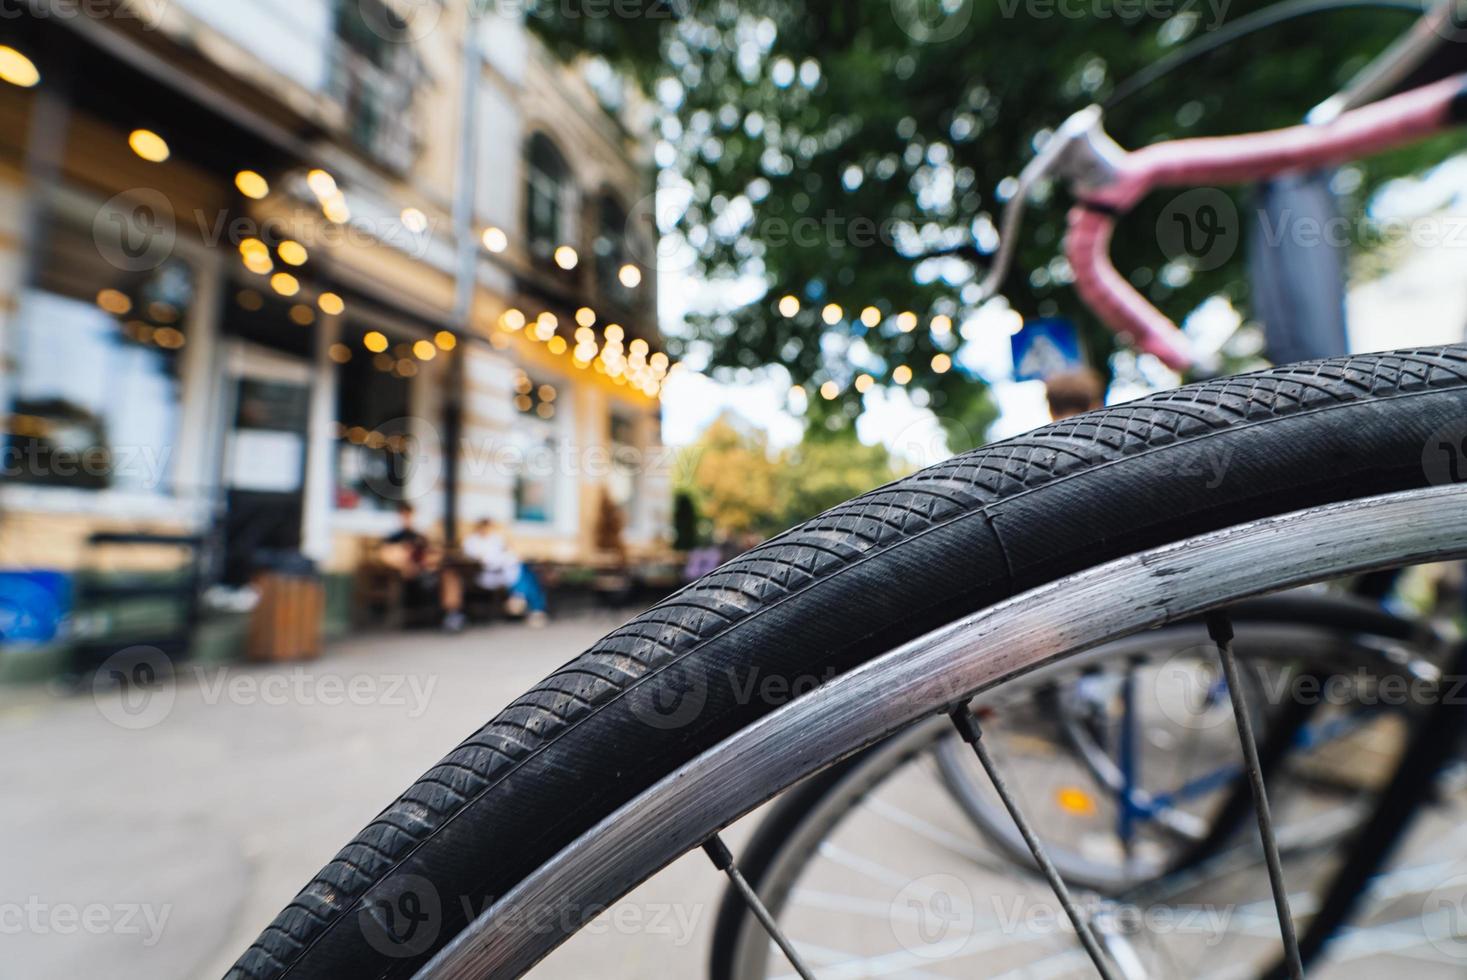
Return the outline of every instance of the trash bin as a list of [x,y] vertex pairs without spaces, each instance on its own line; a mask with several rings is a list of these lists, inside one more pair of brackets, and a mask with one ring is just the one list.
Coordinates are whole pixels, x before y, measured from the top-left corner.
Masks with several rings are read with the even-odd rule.
[[270,554],[261,556],[251,582],[259,597],[251,615],[247,649],[247,657],[253,661],[292,661],[313,659],[321,655],[325,606],[325,590],[321,576],[312,562],[299,554]]

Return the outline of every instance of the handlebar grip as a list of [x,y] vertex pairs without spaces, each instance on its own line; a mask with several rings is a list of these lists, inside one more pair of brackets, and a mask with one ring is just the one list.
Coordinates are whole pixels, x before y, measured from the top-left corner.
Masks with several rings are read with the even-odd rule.
[[1123,278],[1112,263],[1109,248],[1116,219],[1114,215],[1086,205],[1078,205],[1069,212],[1066,254],[1074,275],[1075,288],[1085,302],[1112,330],[1129,339],[1136,348],[1156,356],[1174,371],[1184,371],[1193,365],[1189,342],[1181,330]]

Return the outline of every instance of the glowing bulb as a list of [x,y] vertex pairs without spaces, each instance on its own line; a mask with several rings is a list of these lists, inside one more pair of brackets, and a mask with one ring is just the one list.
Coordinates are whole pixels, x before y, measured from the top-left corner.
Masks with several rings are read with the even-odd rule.
[[858,392],[863,393],[867,392],[874,384],[874,378],[868,374],[861,374],[855,381],[854,387]]
[[333,176],[325,170],[319,169],[312,169],[307,176],[307,184],[314,194],[324,203],[339,194],[339,188]]
[[331,316],[339,316],[344,312],[345,306],[344,302],[340,296],[334,293],[327,292],[321,294],[318,300],[318,305],[322,312]]
[[483,232],[482,239],[485,248],[493,253],[502,253],[508,248],[508,238],[505,232],[498,227],[490,226]]
[[797,297],[790,295],[785,295],[779,302],[778,307],[780,314],[787,318],[792,318],[798,314],[800,310],[800,303]]
[[268,181],[260,174],[251,170],[243,170],[236,173],[235,184],[237,188],[245,197],[255,200],[261,200],[268,196],[270,189]]
[[953,322],[950,316],[943,315],[939,315],[933,318],[931,325],[931,329],[934,335],[943,336],[951,334],[953,326]]
[[0,45],[0,79],[18,87],[31,88],[40,82],[40,74],[36,66],[27,56],[10,46]]
[[162,163],[169,159],[171,152],[169,145],[163,138],[153,131],[145,129],[137,129],[130,134],[128,139],[129,145],[135,154],[146,161],[154,163]]
[[421,360],[426,361],[431,361],[437,356],[437,349],[433,343],[427,340],[417,340],[412,347],[413,354]]
[[576,322],[582,327],[588,328],[594,326],[597,320],[597,316],[595,312],[586,306],[578,309],[575,315]]
[[622,266],[619,271],[618,277],[623,286],[629,289],[635,289],[641,284],[643,277],[641,270],[635,265],[629,263]]
[[827,400],[834,400],[839,394],[839,387],[835,381],[826,381],[821,386],[820,390],[821,396]]
[[843,309],[837,304],[832,303],[827,305],[822,312],[822,317],[825,323],[829,325],[835,325],[839,323],[843,317]]
[[427,230],[429,225],[427,216],[418,208],[410,207],[402,210],[400,217],[401,222],[408,231],[414,234],[421,234]]
[[384,334],[378,331],[373,330],[366,333],[363,338],[363,343],[367,350],[374,353],[381,353],[386,351],[389,345],[388,340]]
[[900,314],[897,319],[897,325],[899,330],[904,333],[912,332],[918,324],[918,319],[917,314],[907,311]]
[[568,271],[575,269],[579,262],[579,256],[575,249],[569,246],[562,245],[554,251],[554,262],[562,269]]
[[931,365],[933,371],[938,374],[942,374],[948,372],[952,366],[952,361],[950,356],[945,353],[939,353],[932,358]]
[[553,354],[559,355],[565,353],[568,347],[568,343],[564,337],[560,336],[552,336],[547,343],[547,349]]
[[287,273],[281,272],[271,277],[271,287],[282,296],[289,297],[296,295],[300,289],[300,283],[295,277]]
[[880,310],[873,306],[868,306],[861,311],[861,321],[867,328],[874,328],[880,323],[882,318]]
[[513,331],[521,330],[526,324],[526,317],[520,310],[512,308],[505,311],[502,315],[500,320],[501,324],[505,329]]
[[282,261],[291,266],[303,266],[309,259],[308,251],[301,244],[292,240],[285,240],[279,245],[277,252]]
[[103,289],[97,294],[96,301],[97,305],[106,312],[119,316],[124,315],[131,311],[133,304],[131,299],[125,294],[115,289]]
[[912,369],[906,365],[899,365],[893,372],[892,376],[895,383],[899,385],[905,385],[911,381],[913,376]]
[[457,345],[457,336],[448,330],[437,331],[434,338],[434,342],[437,347],[445,352],[454,350]]

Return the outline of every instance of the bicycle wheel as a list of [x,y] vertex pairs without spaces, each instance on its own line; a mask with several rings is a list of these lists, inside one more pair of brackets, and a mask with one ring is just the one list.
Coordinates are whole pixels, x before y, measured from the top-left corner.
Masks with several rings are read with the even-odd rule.
[[[1217,673],[1217,655],[1203,624],[1194,621],[1134,636],[1078,657],[1037,691],[1027,682],[1010,704],[986,704],[985,737],[1007,769],[1033,758],[1049,771],[1044,786],[1025,784],[1025,793],[1039,804],[1027,808],[1067,884],[1111,895],[1210,856],[1247,813],[1224,810],[1232,799],[1247,793],[1226,689]],[[1423,628],[1358,601],[1327,596],[1289,595],[1242,603],[1229,610],[1237,626],[1236,652],[1243,665],[1260,740],[1283,739],[1290,747],[1277,763],[1275,817],[1281,841],[1315,849],[1353,828],[1369,786],[1335,786],[1332,810],[1292,808],[1290,796],[1307,786],[1300,747],[1313,754],[1337,749],[1395,712],[1382,705],[1347,712],[1346,705],[1316,705],[1308,718],[1280,699],[1303,671],[1321,674],[1320,683],[1401,681],[1430,674],[1441,647]],[[934,760],[945,784],[984,839],[1012,859],[1032,867],[1033,857],[966,745],[953,733],[934,747]],[[1119,747],[1128,728],[1137,756],[1123,767]],[[1131,812],[1121,813],[1129,795]]]
[[[1363,568],[1459,556],[1467,523],[1457,487],[1422,490],[1444,480],[1437,449],[1467,412],[1467,347],[1455,346],[1307,363],[1188,387],[1059,423],[1027,436],[967,453],[844,504],[752,550],[621,627],[507,708],[387,807],[315,877],[239,959],[231,975],[245,977],[412,976],[473,921],[474,933],[437,957],[434,975],[509,975],[530,966],[610,892],[619,894],[670,860],[667,849],[728,822],[797,779],[992,681],[1120,629],[1150,626],[1252,593]],[[732,751],[757,723],[786,724],[850,691],[842,682],[884,677],[885,654],[917,668],[932,656],[948,660],[937,702],[914,696],[878,712],[868,689],[854,731],[822,723],[818,752],[782,728],[758,730],[782,765],[764,763],[756,781],[701,794],[696,815],[665,798],[657,820],[625,808],[709,750]],[[1034,608],[1046,586],[1065,589],[1064,605],[1043,607],[1065,626],[1044,631],[1043,655],[1000,646],[969,615],[1018,596],[994,613]],[[542,894],[565,868],[615,843],[621,859],[595,858],[606,878],[576,867],[577,897],[557,904],[543,928],[503,914],[503,904]],[[1177,566],[1164,583],[1126,557],[1216,532],[1217,570]],[[1064,577],[1112,561],[1106,588]],[[1254,551],[1245,566],[1225,566],[1239,540]],[[1427,534],[1426,513],[1453,516]],[[1212,552],[1193,539],[1188,560]],[[1083,605],[1086,624],[1069,621]]]

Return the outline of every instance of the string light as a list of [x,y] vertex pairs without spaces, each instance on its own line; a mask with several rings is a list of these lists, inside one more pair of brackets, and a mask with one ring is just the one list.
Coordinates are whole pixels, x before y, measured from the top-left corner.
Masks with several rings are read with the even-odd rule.
[[236,174],[235,185],[242,195],[253,200],[261,200],[268,196],[270,189],[268,181],[259,173],[251,170],[241,170]]
[[128,138],[129,145],[135,154],[146,161],[154,163],[162,163],[168,160],[171,155],[171,150],[166,140],[155,132],[145,129],[138,129],[131,132]]
[[334,177],[326,171],[321,169],[312,169],[307,176],[307,183],[311,190],[323,204],[341,193]]
[[790,295],[786,295],[779,302],[778,307],[780,314],[787,318],[794,318],[800,311],[800,303],[797,297]]
[[304,265],[309,259],[308,251],[301,244],[292,240],[284,240],[278,247],[277,252],[281,260],[289,265],[298,267]]
[[911,381],[913,376],[912,369],[906,365],[899,365],[893,372],[893,381],[899,385],[905,385]]
[[862,374],[856,378],[854,386],[858,393],[866,393],[874,384],[874,378],[869,374]]
[[450,331],[442,330],[435,333],[434,342],[437,348],[446,352],[454,350],[457,345],[457,336]]
[[428,218],[419,208],[409,207],[401,210],[400,219],[402,224],[411,234],[421,234],[427,230],[429,225]]
[[897,319],[897,325],[899,330],[904,333],[910,333],[918,326],[918,318],[916,314],[910,311],[905,311],[900,314]]
[[618,273],[619,280],[623,286],[629,289],[635,289],[641,284],[643,277],[641,270],[635,265],[629,263],[622,266]]
[[271,287],[279,294],[286,297],[292,297],[300,291],[300,283],[295,277],[287,273],[281,272],[271,277]]
[[508,246],[508,237],[502,229],[491,225],[483,231],[482,242],[487,250],[496,254],[504,252]]
[[832,326],[838,324],[842,319],[844,314],[842,308],[838,304],[832,303],[826,306],[822,312],[822,317],[825,323]]
[[861,312],[861,321],[867,328],[874,328],[880,324],[882,318],[880,310],[874,306],[868,306]]
[[117,316],[123,316],[132,310],[133,302],[127,295],[115,289],[103,289],[97,294],[96,303],[102,310]]
[[438,351],[434,344],[427,340],[418,340],[413,344],[412,351],[415,356],[421,360],[426,361],[432,361],[436,356]]
[[324,292],[318,299],[318,305],[322,312],[330,316],[339,316],[345,311],[345,304],[340,296],[331,292]]
[[939,353],[932,358],[931,365],[933,371],[938,374],[943,374],[949,371],[952,366],[952,359],[947,353]]
[[302,304],[297,304],[291,308],[289,315],[293,322],[301,326],[308,326],[314,323],[315,319],[315,311],[309,306]]
[[823,383],[820,389],[821,396],[827,400],[834,400],[839,394],[839,387],[835,381],[831,380]]
[[363,344],[366,349],[371,352],[380,354],[386,351],[389,345],[388,340],[384,334],[378,331],[374,330],[366,333],[363,337]]
[[555,250],[553,258],[557,266],[564,270],[569,271],[575,269],[579,263],[579,255],[575,249],[566,245],[562,245]]
[[25,55],[9,45],[0,45],[0,79],[10,84],[24,88],[34,87],[40,80],[40,74],[35,64]]
[[932,319],[931,329],[933,334],[939,336],[947,336],[951,334],[953,326],[953,322],[950,316],[944,315],[938,315]]
[[587,307],[583,307],[578,309],[575,315],[576,322],[582,327],[588,328],[594,326],[597,320],[597,315],[593,310]]
[[512,308],[505,311],[500,318],[501,325],[506,329],[512,331],[517,331],[524,328],[527,322],[524,313],[517,309]]

